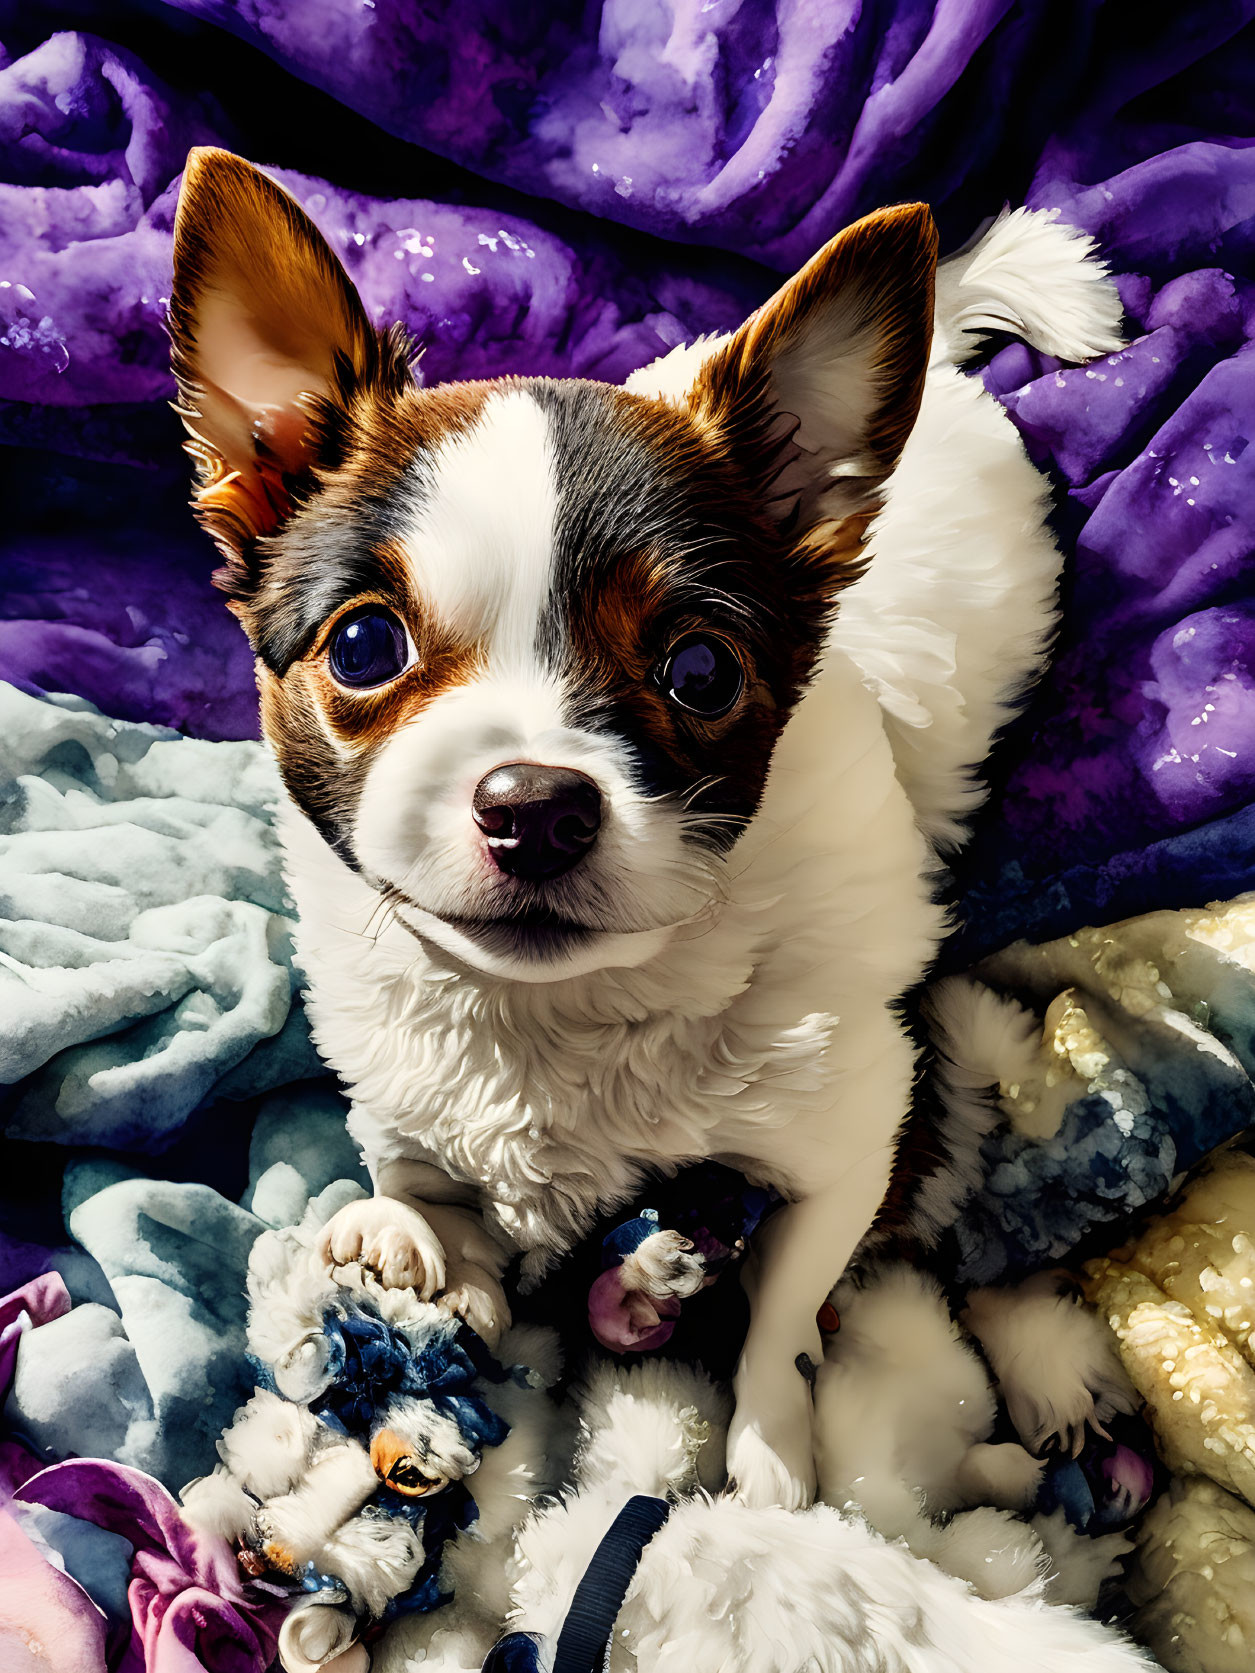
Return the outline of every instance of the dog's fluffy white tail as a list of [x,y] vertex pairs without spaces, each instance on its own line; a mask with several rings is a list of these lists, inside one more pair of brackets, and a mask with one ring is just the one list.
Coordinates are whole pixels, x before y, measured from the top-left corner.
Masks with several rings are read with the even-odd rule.
[[1006,209],[971,247],[941,263],[937,275],[934,359],[961,364],[978,350],[980,332],[1008,332],[1040,350],[1071,362],[1081,362],[1122,348],[1120,300],[1103,264],[1094,259],[1095,240],[1057,220],[1057,210]]

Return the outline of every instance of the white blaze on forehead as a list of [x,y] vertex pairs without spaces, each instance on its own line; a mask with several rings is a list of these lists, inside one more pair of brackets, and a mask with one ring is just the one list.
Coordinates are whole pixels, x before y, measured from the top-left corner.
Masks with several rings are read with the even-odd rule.
[[550,594],[557,501],[548,416],[527,391],[511,390],[491,396],[471,429],[449,438],[415,465],[421,473],[421,502],[405,540],[407,558],[419,597],[459,638],[486,643],[491,663],[516,667],[533,659],[538,625]]

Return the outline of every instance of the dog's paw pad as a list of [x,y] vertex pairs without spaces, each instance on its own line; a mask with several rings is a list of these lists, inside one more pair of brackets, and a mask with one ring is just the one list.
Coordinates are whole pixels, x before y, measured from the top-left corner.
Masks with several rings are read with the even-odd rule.
[[426,1301],[445,1281],[444,1247],[421,1214],[404,1204],[382,1196],[345,1205],[324,1227],[319,1244],[320,1256],[332,1270],[356,1265],[388,1289],[412,1289]]

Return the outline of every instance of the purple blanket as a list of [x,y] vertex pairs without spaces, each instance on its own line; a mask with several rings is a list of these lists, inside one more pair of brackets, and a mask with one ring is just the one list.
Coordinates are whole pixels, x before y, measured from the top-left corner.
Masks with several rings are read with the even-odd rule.
[[249,735],[256,726],[247,649],[207,585],[210,554],[185,513],[163,330],[174,192],[188,144],[217,138],[265,161],[335,173],[346,185],[281,171],[336,244],[377,318],[402,317],[424,341],[427,380],[511,371],[618,378],[687,335],[729,325],[848,218],[887,199],[929,197],[953,245],[1007,198],[1053,207],[1098,238],[1120,277],[1133,343],[1118,366],[1061,372],[1011,346],[985,374],[1059,486],[1058,524],[1072,562],[1066,624],[1053,674],[996,764],[996,793],[974,849],[958,960],[1022,934],[1232,894],[1254,882],[1255,604],[1247,559],[1255,527],[1250,350],[1255,173],[1255,5],[1217,0],[1187,8],[906,0],[878,7],[758,0],[439,6],[318,0],[178,0],[171,5],[69,0],[66,33],[48,34],[50,9],[0,0],[8,58],[0,72],[0,431],[9,489],[1,541],[0,674],[36,687],[72,690],[125,717],[163,719],[210,738]]
[[[85,696],[108,713],[219,739],[256,735],[256,708],[248,647],[207,580],[215,558],[191,521],[164,334],[173,203],[188,146],[218,140],[276,168],[333,241],[378,320],[401,317],[424,342],[427,381],[511,372],[620,378],[683,339],[732,325],[843,223],[880,203],[921,196],[934,204],[947,247],[957,247],[1006,200],[1051,207],[1098,238],[1121,283],[1131,346],[1112,362],[1077,371],[996,343],[984,375],[1057,485],[1057,528],[1069,558],[1064,627],[1052,673],[998,751],[992,799],[959,879],[966,919],[947,956],[961,965],[1021,934],[1045,937],[1152,908],[1201,903],[1255,887],[1255,357],[1255,0],[1199,0],[1190,6],[1085,0],[300,0],[0,0],[0,679]],[[161,1643],[173,1669],[198,1633],[239,1647],[231,1668],[260,1666],[270,1652],[267,1620],[149,1604],[213,1589],[215,1555],[173,1544],[165,1497],[112,1471],[88,1495],[138,1548],[150,1584],[108,1629]],[[56,1200],[69,1147],[0,1141],[0,1262],[29,1277],[64,1237]],[[244,1187],[242,1116],[190,1129],[155,1167],[186,1196],[216,1185],[231,1216]],[[59,1667],[79,1673],[104,1628],[52,1570],[66,1627]],[[87,1492],[71,1464],[22,1491],[31,1502]],[[2,1520],[14,1573],[48,1576]],[[118,1167],[97,1149],[79,1170]]]

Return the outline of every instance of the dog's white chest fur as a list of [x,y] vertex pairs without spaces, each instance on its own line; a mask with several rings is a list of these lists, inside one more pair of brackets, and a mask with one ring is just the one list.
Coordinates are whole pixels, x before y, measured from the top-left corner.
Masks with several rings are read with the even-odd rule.
[[[486,1205],[536,1269],[580,1235],[600,1205],[629,1195],[644,1169],[714,1155],[737,1159],[756,1177],[791,1191],[858,1156],[859,1114],[889,1082],[903,1107],[911,1073],[910,1052],[885,1003],[915,979],[935,946],[943,921],[922,878],[929,856],[894,765],[879,706],[850,660],[835,651],[778,746],[762,808],[729,862],[726,899],[641,966],[538,985],[496,981],[455,968],[395,920],[379,927],[378,899],[328,848],[294,809],[283,822],[289,878],[301,922],[299,953],[310,983],[309,1011],[317,1044],[353,1092],[351,1128],[373,1168],[403,1156],[429,1160],[480,1189]],[[832,1123],[837,1089],[846,1119]]]
[[[582,380],[512,379],[420,391],[400,333],[379,334],[318,230],[267,178],[227,153],[197,150],[188,161],[176,224],[172,328],[181,402],[198,468],[197,507],[228,561],[221,575],[255,647],[265,726],[294,802],[283,820],[314,1038],[354,1098],[351,1125],[374,1174],[378,1197],[334,1216],[322,1257],[372,1267],[391,1285],[419,1285],[491,1336],[506,1316],[499,1249],[465,1195],[521,1250],[531,1280],[652,1169],[723,1157],[790,1196],[757,1243],[749,1333],[737,1372],[727,1468],[749,1503],[800,1507],[815,1491],[810,1391],[797,1369],[821,1355],[815,1312],[884,1203],[916,1064],[895,1005],[926,971],[945,924],[928,886],[937,849],[956,842],[980,795],[972,774],[1043,653],[1059,559],[1044,524],[1045,490],[998,407],[957,370],[972,331],[1007,328],[1069,359],[1118,347],[1119,302],[1080,240],[1042,214],[1005,215],[974,248],[939,269],[928,208],[904,204],[847,227],[728,338],[676,350],[617,390]],[[871,518],[866,573],[851,568]]]
[[[431,1161],[473,1186],[536,1272],[584,1231],[598,1206],[627,1196],[645,1168],[719,1155],[793,1194],[814,1195],[886,1145],[907,1107],[914,1060],[892,1006],[925,972],[945,926],[928,881],[936,849],[956,842],[981,795],[972,773],[1041,660],[1051,624],[1059,556],[1045,524],[1047,491],[998,405],[958,369],[967,330],[1007,325],[1044,347],[1077,359],[1117,343],[1118,301],[1074,234],[1043,216],[1017,212],[939,274],[937,330],[920,413],[871,532],[867,571],[844,594],[822,667],[778,741],[760,808],[726,860],[715,901],[630,968],[603,969],[548,984],[500,980],[462,968],[381,912],[379,896],[332,853],[301,813],[289,810],[284,831],[315,1041],[354,1096],[351,1126],[373,1170],[400,1157]],[[632,380],[632,389],[664,398],[688,385],[707,346],[681,349]]]

